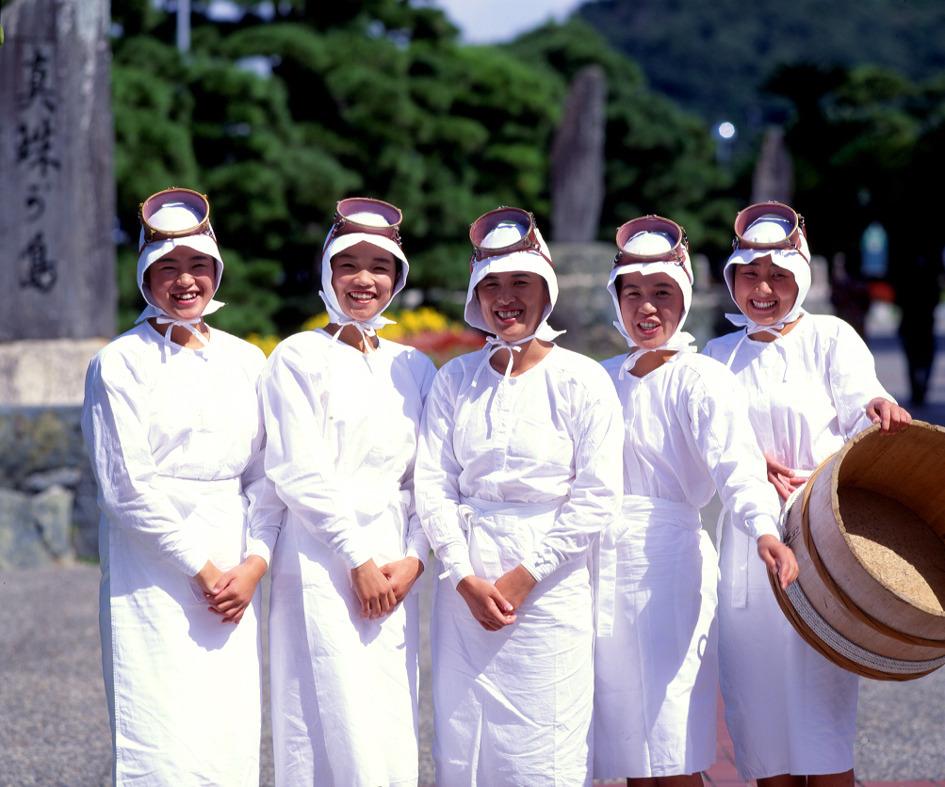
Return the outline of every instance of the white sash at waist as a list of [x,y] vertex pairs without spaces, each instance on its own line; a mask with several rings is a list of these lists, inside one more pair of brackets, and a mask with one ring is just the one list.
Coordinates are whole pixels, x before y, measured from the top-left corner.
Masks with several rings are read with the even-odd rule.
[[562,502],[558,500],[538,503],[530,503],[499,501],[489,501],[476,498],[466,498],[459,507],[460,521],[469,545],[470,560],[477,575],[494,581],[526,559],[553,526]]
[[697,531],[702,527],[698,509],[687,503],[640,495],[626,494],[623,498],[620,521],[616,522],[600,536],[597,565],[597,637],[607,637],[612,635],[616,600],[616,585],[617,541],[631,526],[671,526],[690,531]]

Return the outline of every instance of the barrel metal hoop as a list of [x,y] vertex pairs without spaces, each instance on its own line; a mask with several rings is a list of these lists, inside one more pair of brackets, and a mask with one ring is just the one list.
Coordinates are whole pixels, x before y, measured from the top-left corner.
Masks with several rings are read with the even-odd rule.
[[945,665],[945,656],[925,661],[908,661],[882,656],[865,649],[849,640],[828,624],[811,604],[796,581],[787,587],[786,594],[795,611],[814,634],[832,649],[844,657],[865,668],[898,675],[922,675]]

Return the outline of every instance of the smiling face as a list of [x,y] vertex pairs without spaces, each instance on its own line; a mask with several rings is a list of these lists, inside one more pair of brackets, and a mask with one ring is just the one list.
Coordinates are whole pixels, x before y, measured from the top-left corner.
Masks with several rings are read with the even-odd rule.
[[144,275],[154,303],[168,315],[179,319],[192,320],[199,318],[215,292],[215,262],[213,258],[186,246],[178,246],[149,266]]
[[381,312],[391,300],[398,273],[397,262],[392,254],[372,244],[362,241],[333,256],[331,260],[332,284],[338,303],[347,316],[359,321],[369,320]]
[[541,321],[549,301],[548,289],[544,279],[538,273],[519,271],[515,272],[491,273],[484,277],[475,289],[484,321],[492,333],[507,342],[515,342],[533,334]]
[[774,264],[770,255],[755,259],[749,264],[734,265],[733,295],[736,303],[743,314],[758,325],[770,325],[780,322],[793,307],[797,299],[799,288],[794,276],[790,271]]
[[681,319],[684,306],[683,294],[679,286],[668,274],[662,273],[645,274],[635,271],[619,276],[616,284],[623,324],[635,345],[645,349],[657,348],[669,340],[675,332]]

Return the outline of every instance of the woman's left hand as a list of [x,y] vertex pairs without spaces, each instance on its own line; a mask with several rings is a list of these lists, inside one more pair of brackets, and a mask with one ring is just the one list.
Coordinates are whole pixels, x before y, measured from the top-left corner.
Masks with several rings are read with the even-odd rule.
[[868,416],[873,423],[879,423],[882,433],[897,433],[906,428],[913,421],[910,413],[903,408],[888,399],[877,397],[869,402],[865,408]]
[[495,586],[509,603],[513,604],[513,611],[518,610],[537,583],[533,576],[520,564],[502,576],[495,582]]
[[210,610],[221,615],[224,623],[229,622],[235,624],[239,622],[246,608],[252,601],[258,583],[267,570],[266,560],[256,555],[252,555],[235,567],[225,572],[206,596],[211,603]]
[[417,557],[406,557],[380,566],[380,570],[391,584],[397,603],[401,602],[409,592],[413,585],[423,572],[424,564]]

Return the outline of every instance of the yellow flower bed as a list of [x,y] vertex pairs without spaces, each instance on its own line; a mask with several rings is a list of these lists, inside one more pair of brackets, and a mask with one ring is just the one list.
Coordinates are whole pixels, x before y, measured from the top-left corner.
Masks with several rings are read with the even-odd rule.
[[[410,337],[428,333],[459,332],[465,330],[463,325],[451,321],[443,314],[430,307],[423,307],[413,310],[404,310],[397,312],[390,312],[389,317],[396,322],[379,330],[378,335],[391,341],[401,341]],[[246,340],[262,349],[268,357],[280,340],[278,336],[254,334],[247,335]],[[313,316],[302,324],[301,330],[306,331],[325,327],[328,323],[328,314],[323,312]]]

